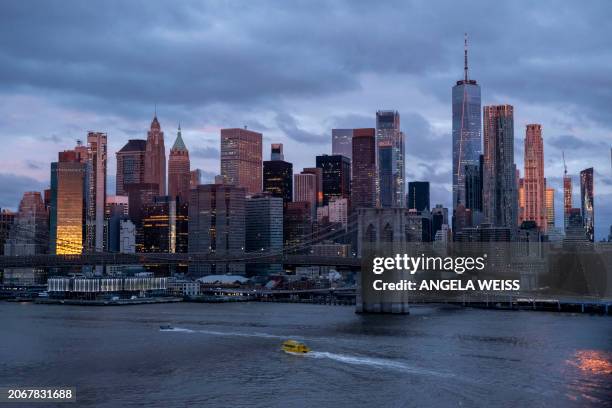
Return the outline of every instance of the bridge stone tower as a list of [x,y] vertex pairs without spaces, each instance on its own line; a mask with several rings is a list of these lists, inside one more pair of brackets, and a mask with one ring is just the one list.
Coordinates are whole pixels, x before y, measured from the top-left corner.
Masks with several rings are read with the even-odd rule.
[[374,291],[373,282],[380,279],[386,282],[398,282],[403,279],[410,279],[411,275],[398,271],[386,271],[380,275],[373,274],[372,263],[374,257],[393,257],[397,254],[410,253],[422,243],[422,217],[406,208],[359,208],[358,213],[358,232],[359,252],[362,262],[357,294],[356,307],[356,313],[396,313],[405,314],[409,313],[408,300],[409,302],[409,291]]

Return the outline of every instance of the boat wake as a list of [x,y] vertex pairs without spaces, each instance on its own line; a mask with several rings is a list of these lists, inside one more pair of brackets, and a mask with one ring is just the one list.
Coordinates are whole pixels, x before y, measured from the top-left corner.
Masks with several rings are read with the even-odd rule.
[[234,332],[226,332],[207,330],[193,330],[191,329],[174,327],[170,329],[160,329],[160,331],[169,332],[199,333],[216,336],[239,337],[249,337],[264,338],[285,339],[287,336],[282,336],[265,333],[256,332],[252,333]]
[[[388,359],[374,358],[350,355],[319,351],[311,351],[307,353],[295,353],[287,352],[290,354],[297,354],[301,356],[307,357],[328,359],[347,364],[367,366],[382,369],[389,369],[413,374],[434,376],[439,377],[454,377],[454,374],[438,372],[421,368],[410,366],[404,363]],[[209,330],[195,330],[184,328],[175,327],[170,329],[161,329],[161,331],[168,332],[198,333],[215,336],[239,337],[271,338],[276,339],[285,339],[288,337],[264,333],[225,332]],[[294,338],[301,338],[298,336],[291,336]]]
[[194,330],[183,328],[160,328],[160,331],[167,332],[180,332],[191,333],[195,332]]
[[369,366],[381,369],[390,369],[415,374],[436,376],[439,377],[453,377],[453,375],[448,373],[443,373],[411,366],[403,363],[387,359],[372,358],[325,352],[312,351],[304,355],[316,358],[325,358],[348,364]]

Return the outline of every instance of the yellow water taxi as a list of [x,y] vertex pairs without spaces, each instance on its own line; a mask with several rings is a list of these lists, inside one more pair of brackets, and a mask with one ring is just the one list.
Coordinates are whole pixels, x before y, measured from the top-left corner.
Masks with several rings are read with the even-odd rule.
[[288,340],[282,343],[282,350],[288,353],[301,354],[308,353],[310,350],[306,345],[297,341],[293,340]]

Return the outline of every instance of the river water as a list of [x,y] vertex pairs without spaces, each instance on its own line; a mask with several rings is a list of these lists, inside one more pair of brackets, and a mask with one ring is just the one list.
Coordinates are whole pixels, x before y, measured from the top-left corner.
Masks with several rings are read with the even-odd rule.
[[[474,406],[606,406],[612,399],[612,321],[609,317],[520,311],[496,311],[428,306],[412,307],[412,315],[356,315],[351,307],[271,303],[196,304],[186,303],[115,307],[86,307],[4,303],[0,303],[0,386],[75,386],[78,407],[171,406],[335,407]],[[301,357],[280,352],[281,341],[291,338],[303,341],[314,351]],[[160,331],[162,324],[172,325],[174,330]]]

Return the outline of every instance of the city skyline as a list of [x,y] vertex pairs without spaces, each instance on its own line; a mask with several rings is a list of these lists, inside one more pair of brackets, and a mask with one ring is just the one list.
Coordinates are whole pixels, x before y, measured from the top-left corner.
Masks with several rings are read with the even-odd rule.
[[[205,169],[209,183],[219,168],[219,129],[245,126],[263,134],[263,149],[276,142],[285,143],[285,160],[294,164],[294,173],[305,167],[314,167],[316,155],[331,154],[331,128],[375,127],[375,111],[396,109],[401,115],[401,129],[406,135],[406,183],[418,180],[431,181],[431,206],[439,203],[451,208],[451,141],[450,88],[463,74],[463,33],[468,32],[470,40],[470,77],[477,78],[482,90],[482,105],[511,104],[515,109],[514,153],[517,167],[523,169],[523,132],[527,123],[541,123],[544,129],[545,174],[548,186],[555,188],[556,226],[562,226],[562,175],[561,150],[565,150],[568,169],[574,185],[574,207],[579,203],[579,171],[594,166],[596,240],[605,237],[612,221],[612,178],[610,174],[609,139],[611,123],[604,106],[610,106],[610,96],[602,70],[610,54],[591,31],[570,24],[572,39],[560,29],[569,21],[544,21],[537,17],[537,7],[526,19],[538,23],[524,28],[525,33],[512,32],[512,40],[534,35],[533,45],[521,43],[520,53],[501,36],[489,38],[496,29],[476,21],[454,25],[436,37],[440,40],[428,54],[426,41],[404,29],[378,29],[384,40],[359,38],[369,42],[368,49],[377,47],[370,42],[388,40],[389,45],[404,44],[398,56],[404,66],[370,66],[341,73],[331,68],[337,86],[327,91],[313,87],[316,98],[305,96],[306,90],[291,90],[302,79],[310,84],[326,85],[330,78],[310,76],[318,69],[307,64],[300,73],[308,75],[283,76],[277,97],[255,83],[263,102],[255,95],[241,101],[226,91],[237,91],[233,86],[223,87],[227,75],[238,78],[238,72],[225,73],[208,87],[214,92],[188,92],[179,97],[183,81],[175,71],[169,69],[168,83],[152,84],[147,92],[144,79],[134,81],[135,96],[116,104],[117,90],[109,89],[106,93],[87,85],[77,75],[72,82],[60,81],[60,77],[42,77],[36,80],[29,69],[0,83],[4,98],[0,111],[5,119],[0,124],[0,138],[5,146],[0,167],[0,207],[16,209],[23,192],[31,190],[41,191],[49,185],[49,163],[55,160],[58,151],[72,148],[76,139],[84,140],[90,129],[108,133],[108,194],[112,196],[115,183],[115,153],[130,139],[144,139],[156,104],[162,128],[171,133],[181,121],[185,143],[190,152],[192,167]],[[518,74],[510,75],[490,56],[497,45],[508,51],[501,60],[516,62]],[[359,6],[342,5],[337,8],[346,18],[343,24],[360,20]],[[155,43],[167,51],[172,39],[143,36],[131,41]],[[580,15],[597,18],[597,3],[587,8],[563,6]],[[22,48],[33,51],[41,39],[35,31],[23,39]],[[519,6],[506,5],[507,22],[517,24]],[[577,60],[589,57],[589,76],[579,75]],[[359,57],[341,52],[329,62],[335,65]],[[439,6],[440,19],[446,21],[455,9],[453,5]],[[242,33],[255,32],[255,42],[264,39],[259,27],[241,26]],[[223,8],[224,24],[228,30],[239,23]],[[6,54],[14,65],[25,59],[7,47]],[[60,57],[78,66],[79,59],[60,48]],[[543,77],[543,67],[554,70],[554,82]],[[170,20],[156,14],[160,26],[170,29]],[[43,53],[36,58],[44,68],[51,60]],[[136,9],[119,19],[125,23],[136,17]],[[172,28],[177,33],[193,31],[193,25]],[[475,6],[473,11],[475,21],[486,12]],[[315,10],[304,10],[306,20],[317,16]],[[300,55],[310,45],[297,43],[296,49]],[[419,15],[418,7],[411,7],[410,19]],[[100,80],[108,79],[93,72],[86,76]],[[4,20],[15,16],[8,5]],[[65,34],[59,27],[52,24],[48,29]],[[554,32],[563,42],[553,44]],[[189,50],[192,45],[186,38],[182,44]],[[573,95],[569,103],[560,94]],[[105,13],[93,24],[104,21]],[[388,54],[383,47],[380,58]],[[273,24],[271,30],[282,30]]]

